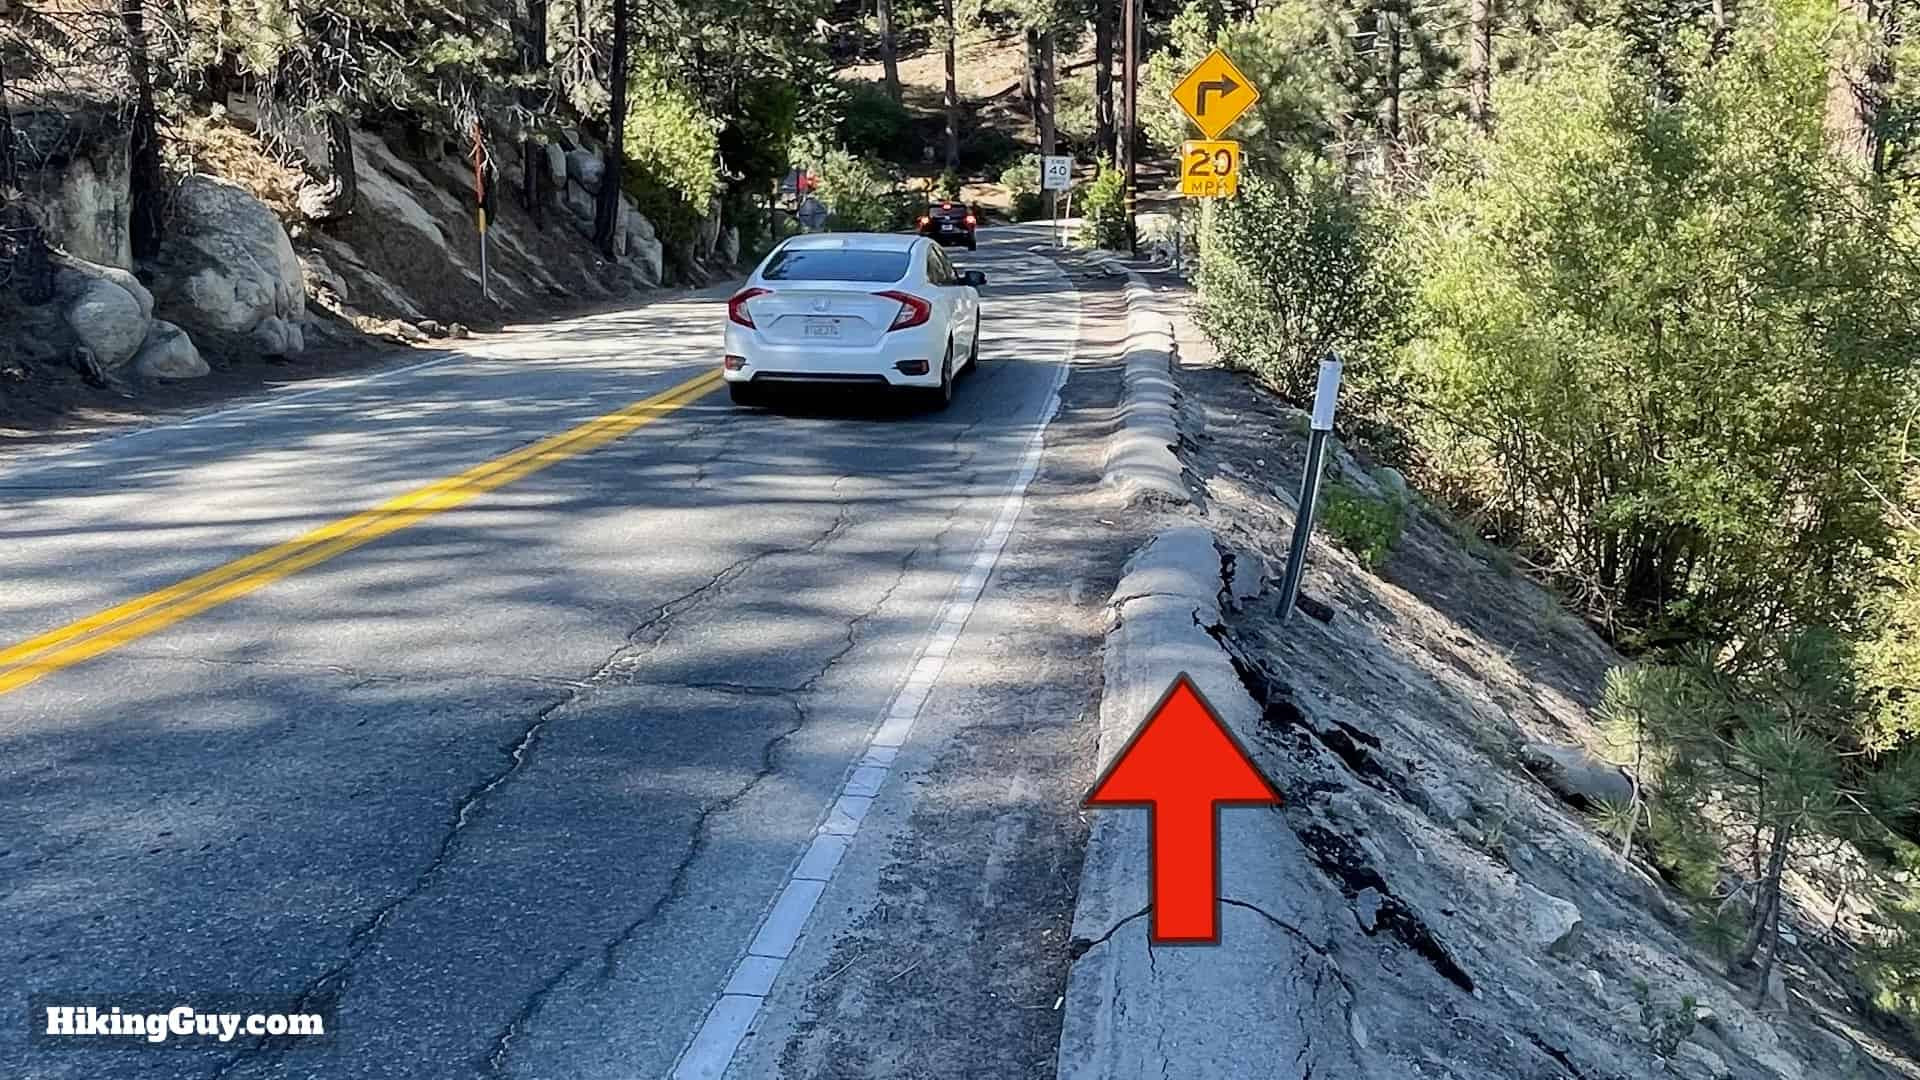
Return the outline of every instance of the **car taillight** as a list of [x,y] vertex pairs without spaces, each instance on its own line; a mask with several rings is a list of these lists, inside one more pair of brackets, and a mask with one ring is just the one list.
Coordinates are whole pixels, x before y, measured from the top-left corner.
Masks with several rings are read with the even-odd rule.
[[925,216],[921,216],[918,220],[918,225],[922,227],[926,226],[929,222],[929,217]]
[[756,297],[769,294],[770,290],[759,288],[749,288],[735,295],[728,301],[728,317],[731,322],[753,329],[755,325],[746,307],[747,302]]
[[974,214],[968,214],[965,218],[965,224],[970,227],[977,225],[977,220]]
[[930,302],[911,294],[899,291],[885,291],[874,294],[880,297],[896,301],[902,305],[888,329],[889,331],[907,328],[924,324],[929,320],[931,312]]

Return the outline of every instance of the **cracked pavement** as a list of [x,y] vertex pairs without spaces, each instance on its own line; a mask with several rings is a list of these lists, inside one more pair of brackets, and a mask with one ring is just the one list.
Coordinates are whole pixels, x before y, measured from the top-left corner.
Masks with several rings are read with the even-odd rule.
[[[1096,504],[1101,438],[1118,382],[1085,340],[1119,312],[1117,298],[1084,294],[1012,229],[958,261],[987,270],[985,358],[944,415],[844,402],[740,413],[713,394],[636,433],[0,698],[0,975],[22,1015],[28,993],[249,994],[338,1006],[340,1033],[321,1047],[178,1047],[165,1052],[29,1049],[19,1023],[0,1024],[0,1075],[11,1077],[627,1077],[664,1075],[692,1033],[832,800],[1014,478],[1059,366],[1080,355],[1023,516],[896,769],[736,1064],[735,1075],[1050,1075],[1083,825],[1076,812],[1098,703],[1100,608],[1131,535]],[[488,337],[451,361],[113,437],[52,457],[0,463],[0,536],[7,540],[0,627],[7,645],[291,537],[687,379],[717,354],[722,304],[710,293]]]

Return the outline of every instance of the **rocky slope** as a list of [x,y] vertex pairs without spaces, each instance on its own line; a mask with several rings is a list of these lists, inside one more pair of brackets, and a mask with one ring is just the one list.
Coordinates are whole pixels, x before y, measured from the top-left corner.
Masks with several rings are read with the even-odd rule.
[[601,171],[599,149],[576,132],[563,133],[531,155],[542,195],[536,206],[523,205],[521,155],[496,163],[484,289],[474,210],[474,169],[463,147],[417,130],[354,131],[357,195],[346,215],[322,222],[307,217],[307,194],[330,181],[319,133],[263,120],[247,101],[234,100],[167,126],[169,185],[166,241],[157,257],[135,263],[129,242],[128,133],[114,111],[83,103],[13,114],[18,146],[27,146],[21,197],[10,206],[36,222],[52,251],[17,262],[0,292],[0,422],[44,427],[104,396],[134,402],[166,383],[298,360],[306,366],[361,362],[382,344],[416,344],[486,326],[608,303],[663,284],[674,266],[682,275],[718,273],[738,258],[738,233],[716,219],[694,239],[694,250],[668,253],[651,224],[624,194],[613,259],[604,258],[590,241]]
[[1273,820],[1310,868],[1312,901],[1332,916],[1310,929],[1318,958],[1337,978],[1344,1017],[1318,1026],[1312,1048],[1327,1075],[1395,1076],[1602,1080],[1649,1077],[1773,1080],[1920,1076],[1903,1033],[1876,1020],[1829,947],[1815,889],[1800,892],[1779,976],[1759,999],[1699,942],[1692,913],[1644,860],[1622,860],[1582,809],[1624,780],[1585,748],[1599,744],[1590,713],[1607,669],[1624,661],[1552,595],[1470,540],[1394,475],[1339,451],[1331,471],[1347,484],[1409,501],[1406,533],[1376,573],[1320,535],[1313,544],[1303,591],[1326,610],[1280,624],[1274,596],[1286,555],[1306,440],[1306,418],[1238,375],[1211,366],[1196,335],[1184,333],[1179,373],[1181,458],[1221,557],[1219,612],[1208,629],[1226,650],[1258,712],[1248,742],[1288,798]]

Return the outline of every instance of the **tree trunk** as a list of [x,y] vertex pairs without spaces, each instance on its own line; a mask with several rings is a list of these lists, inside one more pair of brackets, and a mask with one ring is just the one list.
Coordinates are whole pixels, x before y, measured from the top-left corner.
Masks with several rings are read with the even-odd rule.
[[1884,169],[1883,115],[1893,77],[1892,50],[1896,25],[1893,17],[1896,0],[1836,0],[1843,21],[1850,18],[1864,25],[1865,37],[1845,32],[1838,35],[1837,51],[1829,68],[1826,126],[1830,142],[1838,156],[1864,173],[1878,176]]
[[881,54],[886,92],[896,104],[902,101],[902,93],[897,61],[895,33],[893,23],[893,0],[878,0],[877,12]]
[[1094,11],[1095,56],[1094,69],[1095,91],[1096,153],[1118,159],[1115,142],[1116,125],[1113,90],[1113,68],[1115,37],[1114,13],[1112,0],[1096,0]]
[[1779,945],[1779,927],[1782,903],[1776,887],[1764,937],[1766,944],[1766,954],[1758,973],[1753,1004],[1756,1009],[1764,1005]]
[[[537,227],[544,227],[547,170],[543,146],[530,129],[522,137],[522,203]],[[548,26],[548,0],[525,0],[524,19],[521,48],[521,66],[524,73],[544,81],[549,62],[547,46]],[[531,116],[543,107],[540,89],[526,86],[519,93],[521,103]]]
[[609,82],[610,96],[602,176],[596,204],[594,240],[601,253],[610,259],[618,256],[615,246],[619,231],[624,153],[628,52],[628,31],[630,0],[613,0],[613,47]]
[[1469,118],[1474,129],[1484,135],[1491,131],[1491,105],[1490,100],[1492,65],[1491,0],[1469,0],[1468,13],[1468,45]]
[[944,82],[943,104],[945,119],[944,143],[946,167],[957,169],[959,162],[958,133],[960,118],[956,64],[957,35],[952,0],[942,0],[942,17],[945,29]]
[[162,203],[164,190],[144,19],[144,0],[121,0],[121,20],[127,37],[129,69],[134,83],[136,98],[132,121],[130,156],[131,250],[136,260],[158,255],[163,237]]
[[6,199],[6,192],[15,186],[16,172],[13,132],[5,76],[5,55],[0,53],[0,199]]
[[1041,36],[1036,84],[1037,95],[1036,116],[1041,152],[1050,155],[1056,152],[1057,135],[1055,117],[1056,97],[1055,34],[1050,31]]
[[1791,829],[1783,825],[1776,825],[1773,830],[1767,867],[1761,885],[1748,935],[1733,958],[1733,967],[1737,969],[1751,966],[1770,929],[1777,927],[1777,907],[1780,902],[1781,880],[1791,838]]
[[[1057,136],[1055,118],[1056,99],[1055,34],[1051,29],[1040,36],[1037,88],[1037,107],[1040,151],[1043,156],[1051,156],[1057,153]],[[1050,190],[1045,193],[1045,207],[1050,220],[1053,216],[1057,193]]]
[[522,164],[522,204],[537,228],[544,228],[544,218],[546,191],[547,164],[544,145],[530,135],[522,139],[521,152]]
[[1036,29],[1025,30],[1021,84],[1021,92],[1029,117],[1037,127],[1039,123],[1039,87],[1040,35]]
[[300,200],[302,213],[311,220],[324,223],[342,219],[352,214],[357,197],[357,170],[355,152],[352,142],[352,121],[345,113],[336,111],[328,113],[325,119],[325,132],[330,176],[326,184],[318,190],[308,189]]
[[1136,216],[1137,181],[1138,119],[1137,91],[1140,61],[1140,0],[1122,0],[1121,43],[1122,84],[1121,117],[1117,144],[1120,149],[1119,168],[1123,178],[1123,221],[1128,252],[1137,252],[1138,240]]
[[1390,178],[1398,172],[1401,123],[1401,43],[1398,12],[1383,6],[1377,16],[1377,48],[1384,52],[1382,75],[1382,109],[1379,148],[1380,171],[1384,177]]
[[548,66],[548,39],[549,7],[548,0],[527,0],[527,31],[525,45],[526,50],[525,67],[530,72],[544,72]]

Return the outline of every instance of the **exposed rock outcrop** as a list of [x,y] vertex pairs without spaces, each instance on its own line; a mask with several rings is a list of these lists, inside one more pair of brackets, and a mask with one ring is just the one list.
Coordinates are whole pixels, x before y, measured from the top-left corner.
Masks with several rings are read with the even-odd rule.
[[73,274],[68,278],[65,305],[65,319],[79,346],[87,351],[92,363],[105,371],[117,370],[132,359],[147,336],[148,321],[135,297],[123,287],[105,278]]
[[174,222],[156,279],[158,308],[201,340],[215,340],[225,349],[290,356],[304,350],[305,291],[301,267],[285,230],[271,210],[238,186],[211,177],[193,176],[183,181],[176,192]]
[[1592,756],[1581,748],[1535,742],[1526,744],[1521,753],[1522,760],[1541,777],[1548,787],[1569,801],[1581,807],[1594,806],[1604,802],[1626,807],[1633,799],[1633,782],[1621,769]]
[[565,154],[565,167],[567,178],[577,184],[589,194],[598,194],[604,174],[604,163],[600,156],[586,149],[577,149]]
[[47,236],[71,255],[95,264],[131,270],[129,131],[118,117],[104,111],[85,110],[69,113],[23,110],[12,113],[16,145],[39,152],[23,154],[17,180],[26,201],[36,207]]
[[136,374],[149,379],[183,379],[196,378],[209,374],[209,367],[191,338],[177,326],[164,320],[156,320],[151,323],[145,342],[133,358],[132,367]]

